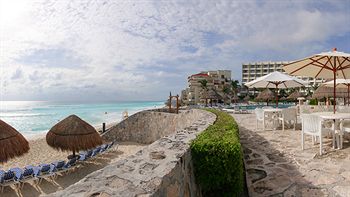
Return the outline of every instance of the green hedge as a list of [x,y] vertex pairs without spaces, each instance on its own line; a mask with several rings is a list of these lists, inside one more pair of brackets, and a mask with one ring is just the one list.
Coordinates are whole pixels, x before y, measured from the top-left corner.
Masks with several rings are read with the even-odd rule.
[[217,115],[217,119],[215,123],[202,132],[191,144],[191,149],[194,167],[194,171],[196,178],[196,182],[200,185],[203,196],[239,196],[242,194],[244,185],[244,175],[243,156],[239,139],[239,130],[237,125],[232,116],[224,112],[210,109],[209,111]]

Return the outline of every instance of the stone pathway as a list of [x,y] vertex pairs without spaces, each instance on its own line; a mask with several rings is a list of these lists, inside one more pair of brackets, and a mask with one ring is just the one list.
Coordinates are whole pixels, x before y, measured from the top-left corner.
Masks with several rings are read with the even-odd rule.
[[326,139],[324,145],[325,155],[319,156],[319,144],[313,145],[309,136],[306,138],[304,151],[301,150],[301,131],[291,129],[271,131],[257,131],[255,128],[255,114],[234,114],[233,116],[239,125],[241,142],[243,147],[246,172],[248,190],[250,196],[327,196],[350,196],[350,144],[346,139],[344,145],[344,149],[340,150],[332,150],[332,139]]

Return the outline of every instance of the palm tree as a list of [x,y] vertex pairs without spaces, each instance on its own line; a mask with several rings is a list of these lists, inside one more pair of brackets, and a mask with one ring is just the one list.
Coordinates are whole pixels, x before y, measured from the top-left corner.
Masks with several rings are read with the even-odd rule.
[[204,97],[205,101],[205,106],[207,106],[207,99],[206,97],[208,89],[207,85],[208,81],[205,79],[201,80],[199,80],[199,82],[201,85],[202,90],[202,94],[201,97],[203,97],[204,95],[205,99]]
[[238,89],[240,88],[239,81],[237,80],[232,80],[231,83],[231,89],[234,97],[235,95],[236,97]]
[[224,86],[223,90],[224,96],[224,101],[227,95],[228,96],[230,100],[229,103],[230,105],[231,103],[231,97],[229,95],[231,91],[229,86]]

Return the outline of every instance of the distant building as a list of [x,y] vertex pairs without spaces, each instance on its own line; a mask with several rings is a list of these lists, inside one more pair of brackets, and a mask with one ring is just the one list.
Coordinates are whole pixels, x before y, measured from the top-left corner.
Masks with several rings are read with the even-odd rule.
[[[284,64],[290,63],[288,62],[254,62],[252,63],[243,63],[242,66],[242,82],[243,86],[244,84],[253,80],[257,78],[268,74],[275,71],[284,72],[282,68]],[[299,78],[307,82],[309,82],[309,86],[316,85],[314,84],[319,85],[326,81],[323,79],[314,79],[314,78],[298,76],[298,78]]]
[[206,80],[208,89],[213,89],[218,93],[223,96],[223,90],[225,86],[230,86],[231,80],[231,71],[229,70],[218,70],[216,71],[203,71],[199,73],[191,75],[188,78],[188,87],[184,90],[182,90],[181,95],[181,101],[185,104],[196,104],[203,103],[203,100],[201,100],[202,89],[200,81],[202,80]]

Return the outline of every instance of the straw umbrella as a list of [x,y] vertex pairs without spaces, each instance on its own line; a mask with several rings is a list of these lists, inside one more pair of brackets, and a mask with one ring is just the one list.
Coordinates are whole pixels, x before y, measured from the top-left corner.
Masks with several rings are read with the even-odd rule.
[[11,126],[4,122],[4,121],[0,120],[0,163],[2,163],[6,162],[10,159],[15,157],[20,156],[28,152],[29,150],[29,146],[28,141],[24,138],[22,134],[21,134],[15,129]]
[[239,100],[239,98],[235,93],[234,96],[230,99],[234,100],[234,104],[235,103]]
[[75,115],[71,115],[66,118],[58,123],[50,129],[46,136],[46,140],[48,144],[52,147],[62,151],[73,151],[73,157],[75,156],[75,152],[82,150],[87,150],[95,147],[102,144],[102,138],[95,129],[95,128]]
[[302,97],[304,97],[304,95],[298,91],[295,91],[287,97],[287,99],[292,100],[297,100],[297,98]]
[[213,100],[217,100],[222,99],[222,96],[215,91],[216,90],[211,89],[207,92],[206,99],[210,99],[211,106],[212,106],[212,102]]
[[267,89],[259,93],[257,97],[256,96],[256,100],[262,100],[267,102],[267,106],[270,99],[271,101],[274,97],[275,99],[275,94],[269,89]]
[[250,100],[250,96],[248,95],[246,95],[243,99],[243,100],[248,102]]
[[[333,79],[333,97],[336,101],[336,79],[339,78],[350,79],[350,54],[341,52],[338,52],[335,47],[332,52],[326,52],[314,55],[300,60],[294,61],[283,66],[283,69],[288,73],[292,75],[313,77],[314,78],[318,78]],[[336,102],[334,102],[334,107],[333,111],[335,114],[336,108]]]
[[[313,92],[312,98],[316,98],[318,99],[326,97],[327,98],[333,98],[334,94],[333,95],[334,89],[333,87],[328,87],[324,85],[323,85],[319,87]],[[345,98],[347,95],[346,89],[344,88],[336,88],[336,95],[341,98]]]
[[[349,101],[350,97],[350,79],[336,79],[335,82],[337,87],[343,88],[347,88],[347,103],[349,107],[350,99]],[[328,87],[332,86],[333,88],[334,80],[324,83],[325,86],[330,86]]]
[[276,90],[276,106],[278,109],[278,98],[277,89],[291,88],[304,86],[308,83],[304,81],[299,79],[277,71],[276,71],[269,74],[265,75],[245,84],[247,87],[264,88],[275,88]]

